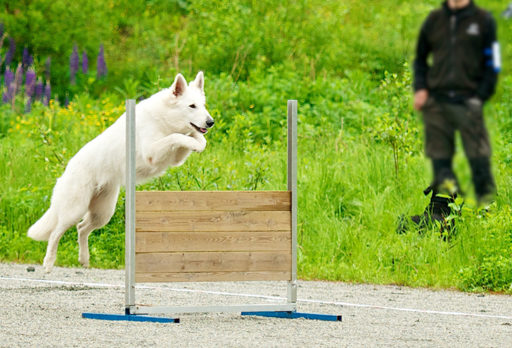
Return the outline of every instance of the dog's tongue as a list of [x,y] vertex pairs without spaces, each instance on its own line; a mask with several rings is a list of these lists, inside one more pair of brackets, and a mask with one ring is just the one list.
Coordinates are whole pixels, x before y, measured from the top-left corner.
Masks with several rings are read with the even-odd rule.
[[203,133],[207,133],[207,129],[205,128],[199,128],[200,132]]

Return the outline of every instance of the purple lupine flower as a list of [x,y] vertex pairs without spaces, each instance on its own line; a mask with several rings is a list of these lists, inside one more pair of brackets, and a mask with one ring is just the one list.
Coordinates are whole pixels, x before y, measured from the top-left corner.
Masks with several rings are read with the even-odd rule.
[[75,44],[71,55],[70,58],[70,83],[74,85],[75,83],[76,85],[76,73],[78,72],[79,68],[79,57],[77,45]]
[[46,80],[50,80],[50,76],[51,62],[51,58],[49,57],[48,56],[45,62],[45,74]]
[[7,88],[14,80],[14,74],[9,67],[6,67],[4,74],[4,83]]
[[6,69],[4,75],[4,82],[6,89],[2,96],[2,102],[5,103],[11,103],[11,102],[14,97],[14,92],[15,82],[14,84],[15,77],[14,73],[11,71],[9,67],[6,67]]
[[83,74],[87,74],[88,70],[88,59],[86,51],[84,50],[82,54],[82,72]]
[[43,104],[46,106],[48,106],[51,98],[51,86],[49,81],[47,81],[45,87],[44,91]]
[[11,89],[12,83],[11,86],[9,86],[7,87],[5,92],[2,95],[2,102],[6,104],[10,104],[12,97],[12,87]]
[[32,100],[34,95],[36,82],[36,75],[35,71],[31,68],[29,68],[26,73],[25,80],[25,93],[29,100]]
[[6,86],[6,90],[5,91],[2,95],[2,102],[8,104],[10,104],[14,96],[13,90],[14,88],[14,83],[11,82],[11,84]]
[[9,39],[9,48],[6,55],[5,60],[5,64],[6,66],[10,65],[14,56],[15,52],[15,43],[14,39],[10,38]]
[[107,68],[104,56],[104,48],[102,43],[100,46],[98,57],[97,60],[97,78],[99,79],[106,76],[107,74]]
[[41,101],[43,96],[44,88],[43,82],[42,82],[41,78],[39,78],[35,86],[35,100],[37,101]]
[[21,88],[23,80],[23,70],[22,65],[23,64],[19,63],[15,73],[14,86],[15,90],[14,91],[16,95],[19,91],[21,91]]
[[27,47],[25,47],[23,51],[22,60],[22,64],[24,72],[25,71],[31,66],[33,62],[33,58],[32,57],[29,53],[29,51]]

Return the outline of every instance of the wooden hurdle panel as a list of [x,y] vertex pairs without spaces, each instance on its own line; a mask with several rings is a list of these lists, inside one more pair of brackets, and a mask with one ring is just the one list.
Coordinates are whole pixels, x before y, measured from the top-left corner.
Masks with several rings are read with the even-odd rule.
[[291,280],[292,231],[291,218],[291,191],[261,191],[155,192],[136,192],[135,247],[135,282],[189,282],[214,281]]

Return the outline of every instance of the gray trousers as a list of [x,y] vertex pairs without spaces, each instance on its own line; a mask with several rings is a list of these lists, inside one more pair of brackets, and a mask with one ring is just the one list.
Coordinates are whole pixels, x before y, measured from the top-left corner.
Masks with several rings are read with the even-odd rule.
[[491,148],[488,133],[484,123],[482,106],[474,105],[469,103],[459,104],[440,102],[436,101],[433,97],[429,98],[422,109],[425,132],[425,145],[426,155],[432,159],[448,159],[453,157],[455,153],[455,132],[459,130],[462,140],[464,150],[468,159],[477,158],[489,158],[491,155]]
[[484,122],[482,105],[475,104],[468,102],[459,104],[440,102],[430,96],[422,109],[425,133],[425,147],[426,155],[432,159],[434,170],[434,185],[439,185],[447,178],[456,178],[451,167],[451,160],[455,153],[455,138],[456,130],[460,132],[464,150],[470,164],[475,191],[479,200],[495,192],[495,185],[490,166],[491,147],[488,133]]

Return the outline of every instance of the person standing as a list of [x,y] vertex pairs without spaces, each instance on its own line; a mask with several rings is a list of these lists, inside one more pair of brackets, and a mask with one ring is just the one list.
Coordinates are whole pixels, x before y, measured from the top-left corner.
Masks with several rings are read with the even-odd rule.
[[449,203],[453,201],[459,191],[457,179],[452,167],[452,160],[455,153],[455,131],[460,132],[465,153],[471,168],[473,185],[479,205],[492,202],[496,189],[490,165],[491,147],[483,116],[483,105],[494,93],[501,64],[496,32],[496,23],[492,15],[479,7],[471,0],[446,0],[440,8],[432,11],[422,25],[417,44],[416,55],[414,62],[414,108],[422,112],[425,131],[425,150],[432,163],[434,176],[432,184],[424,192],[426,196],[432,190],[432,198],[423,215],[411,217],[417,223],[430,219],[443,221],[450,212]]

